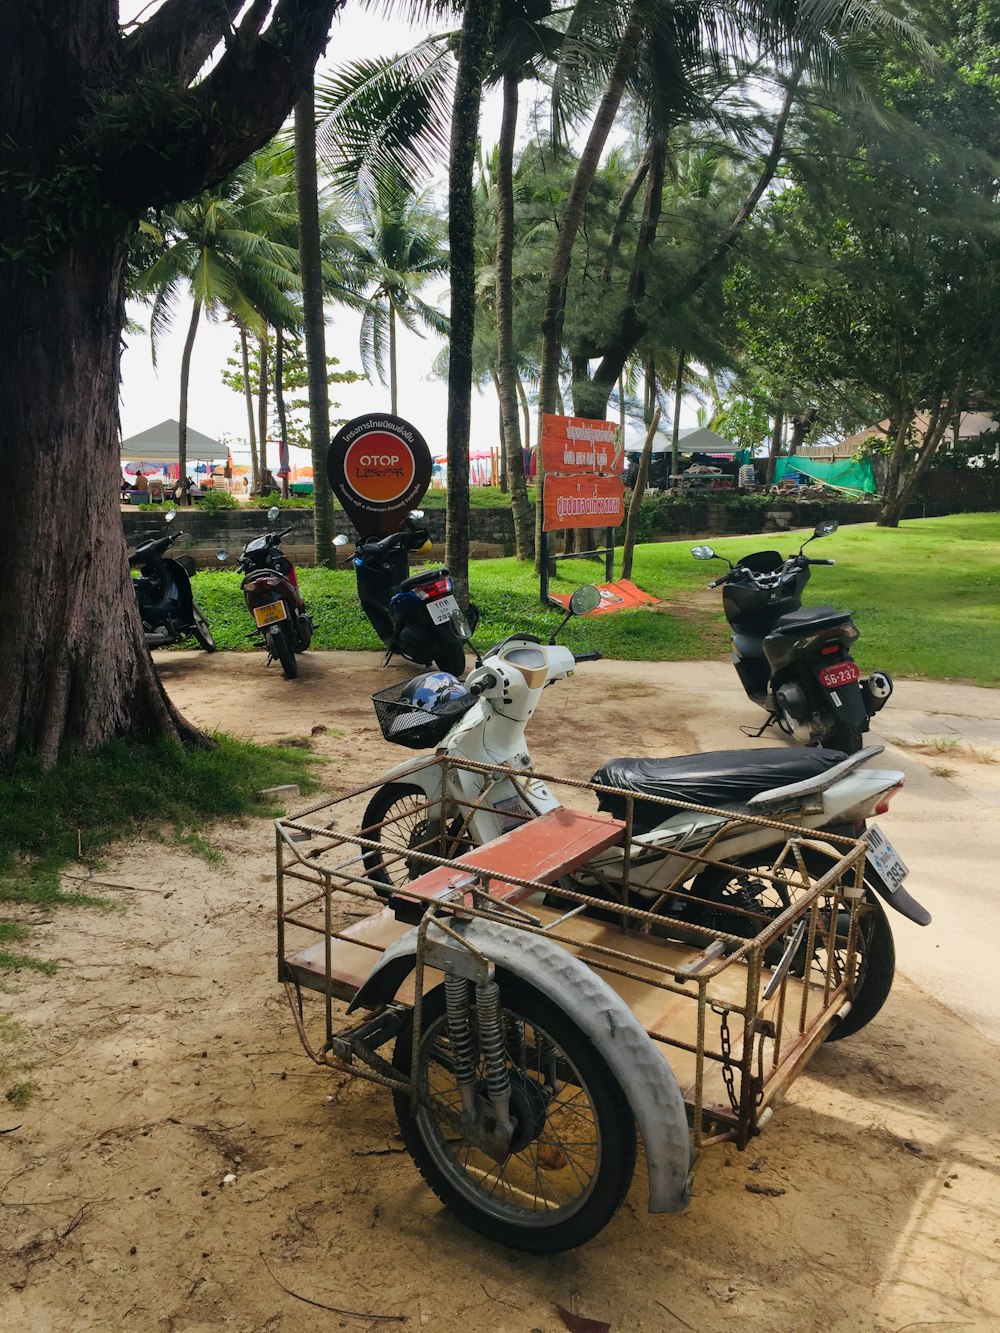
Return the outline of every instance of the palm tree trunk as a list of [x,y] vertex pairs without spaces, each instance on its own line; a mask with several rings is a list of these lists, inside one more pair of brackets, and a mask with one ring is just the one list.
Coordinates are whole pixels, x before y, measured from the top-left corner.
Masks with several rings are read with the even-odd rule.
[[519,76],[508,72],[503,79],[503,109],[498,150],[496,267],[497,365],[498,391],[500,402],[505,471],[509,483],[515,535],[515,552],[518,560],[532,559],[534,534],[533,517],[528,499],[519,426],[517,392],[518,377],[514,344],[513,319],[514,200],[513,195],[514,149],[518,110]]
[[397,352],[397,339],[396,320],[394,308],[390,299],[388,304],[389,324],[389,358],[391,415],[397,415],[398,407]]
[[241,325],[239,329],[245,401],[247,413],[249,444],[251,459],[251,490],[255,492],[259,490],[260,478],[253,397],[250,382],[249,350],[246,330]]
[[[672,428],[671,455],[671,476],[677,475],[679,470],[679,439],[681,406],[683,394],[683,384],[686,367],[686,353],[682,349],[679,354],[674,390],[674,406]],[[666,487],[669,491],[669,479]]]
[[447,436],[448,484],[446,518],[446,560],[463,603],[468,599],[469,507],[469,460],[475,305],[474,206],[473,183],[484,65],[494,11],[492,0],[466,0],[459,44],[451,126],[449,176],[450,324]]
[[314,83],[311,77],[296,105],[294,114],[296,183],[299,215],[299,248],[303,303],[303,323],[307,366],[311,449],[313,473],[315,563],[335,567],[332,495],[327,470],[327,456],[329,448],[329,409],[318,204],[315,134]]
[[268,428],[269,369],[268,360],[268,335],[266,325],[259,338],[258,351],[259,363],[258,409],[261,485],[266,485],[267,462],[266,447]]
[[653,444],[660,417],[660,407],[656,406],[649,424],[641,455],[636,479],[633,489],[628,512],[623,550],[623,558],[621,575],[622,579],[631,579],[634,550],[641,504],[646,489]]
[[[522,448],[526,456],[531,447],[530,414],[530,407],[520,374],[516,376],[515,385],[521,407],[523,431],[522,440]],[[524,472],[523,457],[521,463],[521,468]]]
[[[283,386],[284,364],[284,353],[283,330],[277,326],[275,333],[275,361],[274,386],[276,409],[279,426],[279,450],[283,445],[287,454],[287,417]],[[281,496],[286,499],[289,494],[289,476],[281,476]]]
[[187,473],[187,440],[188,396],[191,360],[202,305],[196,298],[183,350],[181,364],[178,445],[179,481],[183,489],[181,493],[191,503],[185,487]]
[[[595,177],[602,153],[614,122],[645,31],[642,0],[633,4],[587,143],[581,156],[563,215],[549,273],[542,324],[542,346],[539,391],[539,439],[542,414],[555,411],[558,390],[558,371],[565,311],[566,287],[573,245],[583,219],[587,197]],[[542,505],[536,505],[536,554],[541,548]],[[541,486],[542,470],[539,458],[537,481]]]

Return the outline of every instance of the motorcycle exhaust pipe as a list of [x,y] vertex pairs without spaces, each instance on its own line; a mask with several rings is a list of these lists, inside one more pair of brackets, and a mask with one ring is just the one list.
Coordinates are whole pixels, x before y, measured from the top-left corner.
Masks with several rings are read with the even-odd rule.
[[862,684],[862,692],[866,713],[870,717],[882,708],[893,692],[893,683],[891,677],[883,671],[877,670],[870,673],[869,677]]

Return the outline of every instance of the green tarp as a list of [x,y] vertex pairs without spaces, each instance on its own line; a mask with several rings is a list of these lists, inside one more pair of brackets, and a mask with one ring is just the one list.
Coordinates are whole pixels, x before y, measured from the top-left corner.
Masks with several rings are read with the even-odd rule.
[[799,474],[823,483],[839,490],[875,494],[876,488],[871,461],[867,459],[857,461],[850,459],[816,460],[796,455],[789,458],[782,458],[777,461],[774,480],[779,483],[785,476]]

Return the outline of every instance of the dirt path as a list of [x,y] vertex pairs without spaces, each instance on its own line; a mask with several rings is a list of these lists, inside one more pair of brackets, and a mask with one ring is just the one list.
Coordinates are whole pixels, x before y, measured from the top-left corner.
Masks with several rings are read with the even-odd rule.
[[[11,978],[5,1004],[24,1036],[0,1047],[10,1058],[34,1059],[37,1091],[26,1109],[0,1111],[0,1232],[0,1327],[6,1331],[171,1330],[427,1329],[559,1333],[556,1303],[622,1333],[711,1333],[733,1325],[749,1333],[993,1329],[1000,1326],[1000,1093],[997,1046],[910,981],[901,978],[879,1020],[856,1037],[821,1051],[764,1133],[743,1155],[729,1148],[709,1149],[697,1167],[692,1205],[678,1217],[649,1217],[640,1172],[626,1205],[601,1237],[576,1254],[537,1260],[500,1251],[455,1223],[423,1185],[396,1137],[389,1099],[380,1089],[317,1071],[303,1055],[273,969],[273,837],[267,821],[215,827],[209,839],[226,857],[216,868],[180,849],[153,842],[126,849],[99,874],[115,910],[62,913],[42,930],[42,951],[60,964],[53,979],[25,972]],[[343,788],[399,760],[375,727],[366,695],[387,679],[374,656],[329,654],[304,659],[301,680],[285,684],[257,656],[178,654],[161,664],[168,690],[195,721],[266,739],[307,736],[316,724],[328,788]],[[586,775],[599,759],[622,749],[626,713],[641,720],[646,752],[695,749],[706,720],[680,711],[678,694],[650,674],[607,663],[544,700],[531,734],[538,766]]]

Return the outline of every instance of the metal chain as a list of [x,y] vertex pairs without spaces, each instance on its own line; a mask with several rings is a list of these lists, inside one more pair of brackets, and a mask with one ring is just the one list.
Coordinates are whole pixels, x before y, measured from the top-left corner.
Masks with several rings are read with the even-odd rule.
[[722,1071],[723,1078],[732,1109],[738,1116],[739,1112],[739,1102],[735,1089],[735,1081],[731,1056],[731,1036],[728,1023],[729,1009],[712,1004],[711,1009],[721,1018],[720,1027],[720,1037],[721,1053],[723,1058]]

